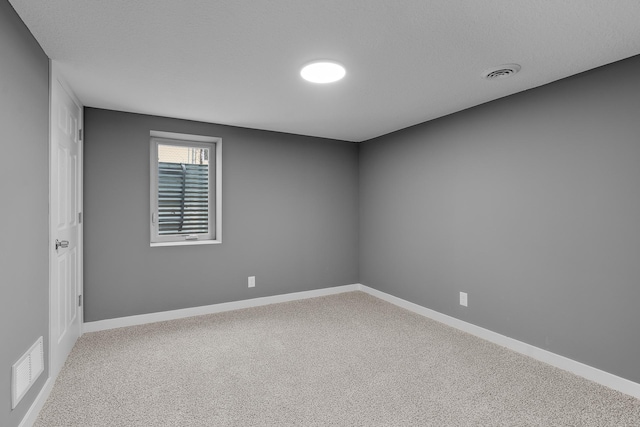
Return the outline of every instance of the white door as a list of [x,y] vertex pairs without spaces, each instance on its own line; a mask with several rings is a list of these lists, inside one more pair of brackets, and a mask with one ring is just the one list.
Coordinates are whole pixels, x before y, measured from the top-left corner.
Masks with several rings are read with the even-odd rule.
[[67,88],[54,67],[52,66],[51,90],[50,196],[50,304],[51,338],[50,342],[51,376],[56,377],[81,333],[82,316],[81,301],[82,279],[82,231],[80,215],[81,211],[82,181],[82,144],[81,137],[82,109],[71,92]]

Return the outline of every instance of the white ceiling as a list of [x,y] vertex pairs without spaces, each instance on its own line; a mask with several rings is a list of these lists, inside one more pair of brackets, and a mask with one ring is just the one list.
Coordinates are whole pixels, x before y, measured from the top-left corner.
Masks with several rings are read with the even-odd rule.
[[[51,59],[56,60],[81,101],[87,106],[347,140],[362,141],[628,57],[640,54],[640,1],[636,0],[286,0],[101,0],[9,0]],[[317,58],[339,61],[347,68],[347,77],[338,83],[322,85],[307,83],[298,76],[302,65]],[[523,71],[505,80],[487,81],[480,77],[484,70],[505,63],[519,63]]]

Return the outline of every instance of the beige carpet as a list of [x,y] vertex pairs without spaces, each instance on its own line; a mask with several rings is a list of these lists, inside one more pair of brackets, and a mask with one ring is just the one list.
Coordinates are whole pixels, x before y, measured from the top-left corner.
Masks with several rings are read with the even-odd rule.
[[452,426],[640,426],[640,401],[407,311],[360,292],[344,294],[121,329],[85,334],[73,349],[35,426]]

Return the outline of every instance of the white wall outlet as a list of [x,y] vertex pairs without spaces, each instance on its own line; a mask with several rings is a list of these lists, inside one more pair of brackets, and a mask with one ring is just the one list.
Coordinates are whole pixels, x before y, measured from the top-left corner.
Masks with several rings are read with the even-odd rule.
[[467,293],[463,292],[460,292],[460,305],[465,306],[465,307],[468,306],[468,297]]
[[248,279],[248,287],[251,288],[255,287],[255,276],[249,276]]

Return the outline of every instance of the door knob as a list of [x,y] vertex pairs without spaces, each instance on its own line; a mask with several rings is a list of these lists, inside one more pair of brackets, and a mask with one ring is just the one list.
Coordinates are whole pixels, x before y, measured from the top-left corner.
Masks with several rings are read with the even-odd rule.
[[69,241],[65,240],[61,241],[60,242],[57,238],[55,244],[55,249],[57,250],[60,248],[68,248],[69,244]]

